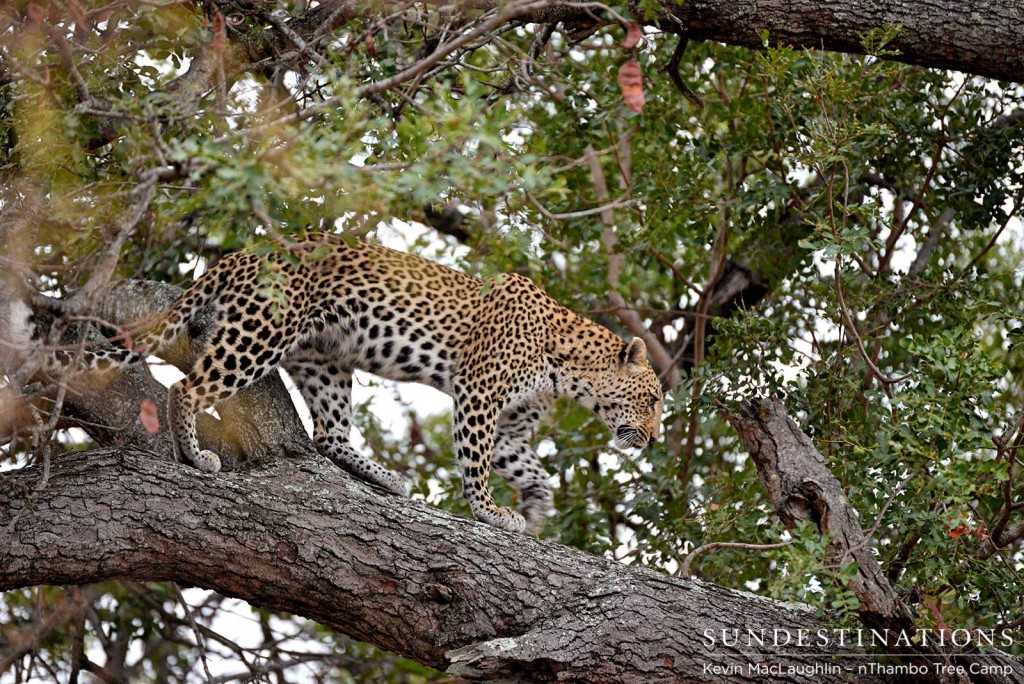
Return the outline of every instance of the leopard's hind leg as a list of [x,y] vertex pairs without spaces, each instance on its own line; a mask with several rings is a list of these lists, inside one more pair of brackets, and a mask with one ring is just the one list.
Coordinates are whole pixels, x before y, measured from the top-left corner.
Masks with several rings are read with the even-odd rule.
[[392,493],[401,496],[408,496],[408,486],[406,480],[399,474],[360,454],[350,446],[349,437],[352,424],[351,403],[352,371],[332,357],[313,348],[305,347],[292,352],[281,364],[300,391],[311,413],[314,426],[314,440],[320,452],[335,464],[361,479],[377,484]]
[[[233,293],[222,293],[216,304],[216,320],[221,321],[186,377],[170,388],[168,413],[176,459],[185,461],[206,472],[218,472],[221,467],[220,458],[212,451],[200,449],[196,432],[196,414],[228,399],[274,370],[280,363],[286,351],[293,345],[299,326],[300,314],[281,308],[273,308],[266,297],[241,289]],[[260,311],[243,316],[239,314],[254,307]]]

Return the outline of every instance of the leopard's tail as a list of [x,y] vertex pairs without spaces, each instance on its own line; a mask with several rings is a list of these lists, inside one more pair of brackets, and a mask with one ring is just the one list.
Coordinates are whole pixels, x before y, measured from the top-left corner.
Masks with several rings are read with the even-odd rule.
[[[135,337],[122,336],[121,341],[124,346],[114,346],[77,350],[56,349],[43,357],[37,370],[49,374],[58,375],[71,371],[105,371],[123,368],[140,363],[151,354],[159,355],[161,350],[175,343],[196,314],[213,300],[219,289],[214,286],[216,281],[204,283],[201,277],[192,287],[167,310]],[[23,358],[27,358],[33,349],[44,344],[44,333],[39,330],[34,313],[23,301],[12,298],[9,305],[8,320],[10,342]]]

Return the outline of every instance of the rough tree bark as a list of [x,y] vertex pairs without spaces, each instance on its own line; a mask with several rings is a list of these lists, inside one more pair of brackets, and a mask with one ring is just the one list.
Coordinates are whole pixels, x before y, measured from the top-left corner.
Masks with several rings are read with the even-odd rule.
[[[814,611],[695,581],[675,579],[455,517],[418,502],[389,497],[355,481],[322,460],[291,459],[254,472],[209,475],[126,448],[64,456],[52,469],[48,486],[37,490],[40,468],[22,470],[0,481],[0,498],[8,502],[0,511],[0,590],[39,584],[77,584],[115,578],[174,581],[213,589],[258,605],[302,615],[394,652],[471,679],[582,682],[752,681],[747,664],[812,667],[833,664],[834,648],[762,648],[747,645],[706,647],[704,632],[816,629],[827,624]],[[773,682],[842,681],[847,673],[831,669],[817,674],[781,673]],[[718,677],[705,673],[704,664],[740,668],[737,674]]]
[[753,459],[762,485],[781,520],[791,529],[802,523],[811,523],[830,540],[831,560],[841,566],[856,561],[858,574],[851,582],[851,588],[860,600],[859,616],[866,626],[899,630],[911,629],[914,616],[886,580],[852,508],[848,505],[841,485],[828,469],[824,458],[789,417],[780,401],[744,403],[742,415],[736,415],[721,407],[725,416],[736,429]]
[[863,39],[870,31],[888,26],[900,27],[899,34],[885,47],[898,53],[887,58],[931,68],[951,69],[996,79],[1017,82],[1024,80],[1024,35],[1017,29],[1024,19],[1024,6],[1015,0],[996,0],[970,4],[966,14],[964,4],[955,0],[930,0],[926,2],[888,2],[881,0],[855,0],[839,3],[810,0],[700,0],[683,3],[665,3],[663,24],[667,29],[676,21],[687,37],[755,48],[763,47],[762,31],[767,31],[769,44],[863,54]]
[[[46,488],[38,488],[41,468],[28,468],[0,480],[0,496],[9,503],[0,512],[0,590],[43,584],[76,584],[123,578],[145,581],[171,580],[216,590],[261,606],[304,616],[396,653],[473,680],[595,682],[763,681],[768,670],[777,682],[848,681],[861,659],[842,659],[855,652],[848,646],[771,647],[773,630],[825,629],[829,622],[806,607],[782,603],[696,581],[676,579],[457,518],[421,503],[380,494],[318,459],[291,459],[251,472],[207,475],[136,450],[122,448],[67,455],[52,470]],[[1024,682],[1024,665],[997,653],[980,662],[1008,666],[1012,675],[976,677],[973,681]],[[732,646],[723,645],[722,631],[768,635],[763,648],[742,638]],[[881,677],[857,674],[856,681],[886,681]],[[714,647],[708,647],[707,632],[717,636]]]
[[[914,613],[904,602],[884,574],[872,551],[869,538],[858,521],[856,512],[849,504],[841,485],[828,468],[825,458],[788,415],[782,402],[756,400],[743,403],[740,414],[733,413],[721,403],[718,409],[736,430],[751,456],[769,500],[782,521],[791,529],[803,523],[809,523],[827,538],[830,561],[840,566],[855,562],[857,573],[848,586],[859,601],[858,616],[863,624],[884,633],[888,629],[894,636],[914,630]],[[1024,677],[1024,665],[1003,654],[992,653],[987,660],[1011,668],[1013,675],[989,672],[971,674],[970,681],[981,682],[1017,681]],[[949,653],[941,656],[945,662],[956,665],[969,672],[976,653]],[[925,663],[940,653],[926,646],[911,648],[898,648],[905,653],[911,650],[922,655],[916,662]]]

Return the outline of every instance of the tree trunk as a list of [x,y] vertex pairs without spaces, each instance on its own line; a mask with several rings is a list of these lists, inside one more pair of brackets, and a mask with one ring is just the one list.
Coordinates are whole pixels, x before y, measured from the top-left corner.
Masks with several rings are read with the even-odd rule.
[[[173,454],[166,413],[167,389],[153,378],[147,367],[142,365],[107,373],[73,374],[67,378],[70,390],[63,397],[60,427],[80,427],[101,445],[134,446],[166,456]],[[219,454],[225,469],[251,468],[288,455],[316,455],[316,449],[302,425],[290,395],[278,374],[273,372],[217,406],[221,421],[203,412],[197,418],[197,432],[201,446]],[[154,281],[126,280],[112,284],[99,293],[89,315],[126,329],[157,318],[181,296],[182,288]],[[35,395],[10,399],[11,410],[0,412],[0,440],[32,427],[35,419],[20,403],[28,400],[44,419],[50,417],[58,386],[50,381]],[[162,359],[186,373],[191,369],[196,354],[210,334],[213,322],[209,312],[201,312],[191,324],[188,337],[162,352]],[[159,430],[151,434],[140,421],[140,407],[147,399],[157,405]],[[32,307],[38,324],[45,333],[53,322],[53,313],[45,304]],[[9,324],[6,320],[11,302],[0,292],[0,332]],[[81,329],[70,325],[60,342],[74,346],[80,339]],[[99,344],[103,341],[94,331],[90,344]]]

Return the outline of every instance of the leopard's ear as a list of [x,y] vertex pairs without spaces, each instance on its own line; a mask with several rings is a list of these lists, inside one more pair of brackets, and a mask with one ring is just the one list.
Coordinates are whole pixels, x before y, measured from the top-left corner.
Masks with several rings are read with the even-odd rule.
[[646,346],[641,338],[637,337],[625,344],[619,353],[619,363],[631,372],[639,372],[643,370],[646,359],[647,351]]

